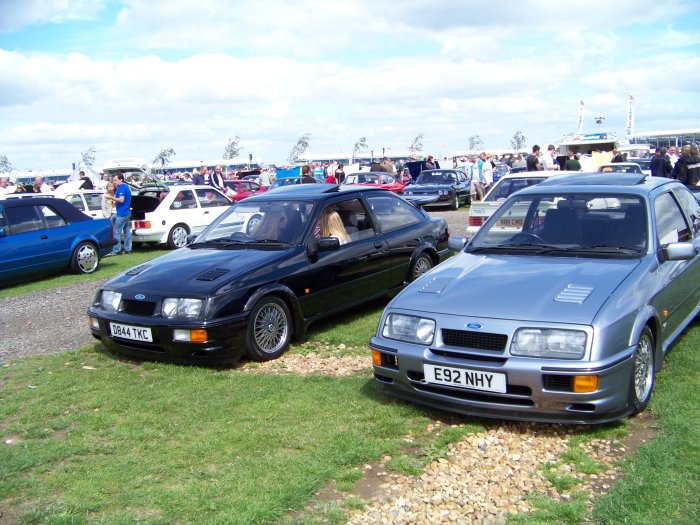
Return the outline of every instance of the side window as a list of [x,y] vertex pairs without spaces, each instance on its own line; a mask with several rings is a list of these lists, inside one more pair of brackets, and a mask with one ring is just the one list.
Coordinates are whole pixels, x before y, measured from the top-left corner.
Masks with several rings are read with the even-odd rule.
[[336,202],[328,206],[322,211],[318,222],[314,230],[314,234],[317,238],[322,237],[338,237],[342,245],[360,240],[375,237],[375,232],[370,217],[362,203],[359,199],[351,199],[344,201]]
[[686,223],[681,210],[669,191],[657,197],[654,203],[654,211],[656,222],[658,244],[663,245],[674,242],[681,242],[689,240],[691,237],[690,231]]
[[85,194],[85,198],[87,203],[88,209],[92,211],[100,211],[102,206],[102,198],[100,194],[94,193]]
[[373,215],[376,219],[378,226],[382,232],[390,232],[420,222],[424,218],[420,211],[406,201],[392,195],[371,195],[366,198]]
[[38,210],[35,206],[21,206],[23,207],[5,208],[5,214],[11,235],[16,234],[36,231],[44,229],[44,225]]
[[223,206],[227,206],[231,203],[225,196],[214,190],[204,189],[195,190],[201,206],[203,208]]
[[180,209],[197,208],[193,193],[190,189],[185,191],[179,191],[176,196],[175,199],[170,206],[170,210],[176,209]]
[[674,189],[674,191],[683,209],[690,221],[692,230],[696,237],[700,232],[700,203],[692,194],[688,189],[683,187]]
[[83,203],[81,198],[80,195],[74,194],[68,196],[67,201],[79,210],[81,211],[85,211]]
[[65,220],[59,215],[49,206],[42,206],[38,209],[44,217],[48,228],[53,228],[65,226],[66,224]]

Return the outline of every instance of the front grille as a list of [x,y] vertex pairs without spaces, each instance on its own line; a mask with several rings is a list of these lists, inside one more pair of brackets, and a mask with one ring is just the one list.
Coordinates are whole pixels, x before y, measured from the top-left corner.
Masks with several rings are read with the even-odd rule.
[[149,317],[153,316],[155,310],[156,302],[129,300],[122,300],[122,312],[133,315]]
[[441,329],[442,338],[445,345],[484,350],[501,352],[505,351],[508,339],[508,336],[503,334],[496,334],[448,329]]

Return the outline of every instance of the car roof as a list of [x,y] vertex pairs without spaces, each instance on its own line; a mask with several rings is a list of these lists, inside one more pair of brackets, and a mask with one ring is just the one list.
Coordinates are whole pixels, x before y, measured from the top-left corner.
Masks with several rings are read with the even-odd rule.
[[64,219],[69,222],[77,222],[87,220],[93,220],[93,218],[83,213],[70,203],[67,200],[43,197],[36,197],[29,199],[18,199],[4,200],[0,201],[0,207],[5,208],[14,208],[34,206],[41,206],[46,205],[59,212]]
[[540,191],[554,190],[559,187],[566,186],[566,191],[577,190],[588,192],[598,192],[608,193],[612,191],[623,191],[627,190],[631,193],[646,193],[658,187],[670,184],[682,185],[676,180],[659,177],[653,177],[637,173],[622,173],[614,172],[602,174],[597,173],[578,173],[557,177],[552,177],[534,186],[524,189],[518,193],[536,193]]
[[502,180],[517,179],[539,177],[549,178],[560,175],[567,175],[570,173],[575,173],[577,172],[557,171],[524,171],[522,172],[510,173],[503,176],[499,179],[499,183]]
[[331,184],[310,183],[306,184],[298,184],[281,186],[273,191],[259,194],[246,198],[246,202],[265,200],[290,200],[288,199],[322,200],[333,195],[351,193],[357,193],[380,192],[387,194],[392,193],[387,190],[377,187],[354,185],[341,185]]

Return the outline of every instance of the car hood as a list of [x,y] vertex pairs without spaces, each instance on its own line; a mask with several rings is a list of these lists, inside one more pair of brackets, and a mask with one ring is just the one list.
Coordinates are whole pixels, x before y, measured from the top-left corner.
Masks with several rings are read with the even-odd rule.
[[612,260],[539,257],[476,255],[459,253],[407,288],[394,299],[392,307],[430,313],[451,314],[477,318],[492,318],[547,322],[591,324],[602,306],[625,278],[640,264],[639,260]]
[[248,275],[262,268],[268,268],[282,260],[289,259],[289,250],[262,250],[250,248],[233,250],[229,249],[213,249],[201,248],[197,249],[183,248],[133,268],[107,282],[104,287],[117,290],[129,289],[137,293],[154,293],[159,294],[165,291],[175,291],[186,294],[208,294],[225,284]]

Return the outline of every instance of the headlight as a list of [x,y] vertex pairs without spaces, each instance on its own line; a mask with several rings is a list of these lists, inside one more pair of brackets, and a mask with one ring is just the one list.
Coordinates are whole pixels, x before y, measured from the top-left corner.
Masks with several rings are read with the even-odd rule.
[[438,189],[438,195],[446,195],[448,194],[447,190],[440,189],[439,191]]
[[382,333],[385,338],[413,343],[429,345],[433,342],[435,330],[435,321],[429,319],[413,316],[398,314],[390,314],[385,321]]
[[587,336],[585,332],[572,330],[525,328],[517,330],[513,338],[510,350],[511,355],[519,356],[564,359],[581,359],[585,352]]
[[162,315],[166,318],[178,318],[195,319],[199,317],[202,310],[203,302],[201,299],[182,298],[165,298],[162,303]]
[[110,311],[117,311],[122,297],[122,293],[106,290],[102,290],[100,297],[100,306],[104,309]]

